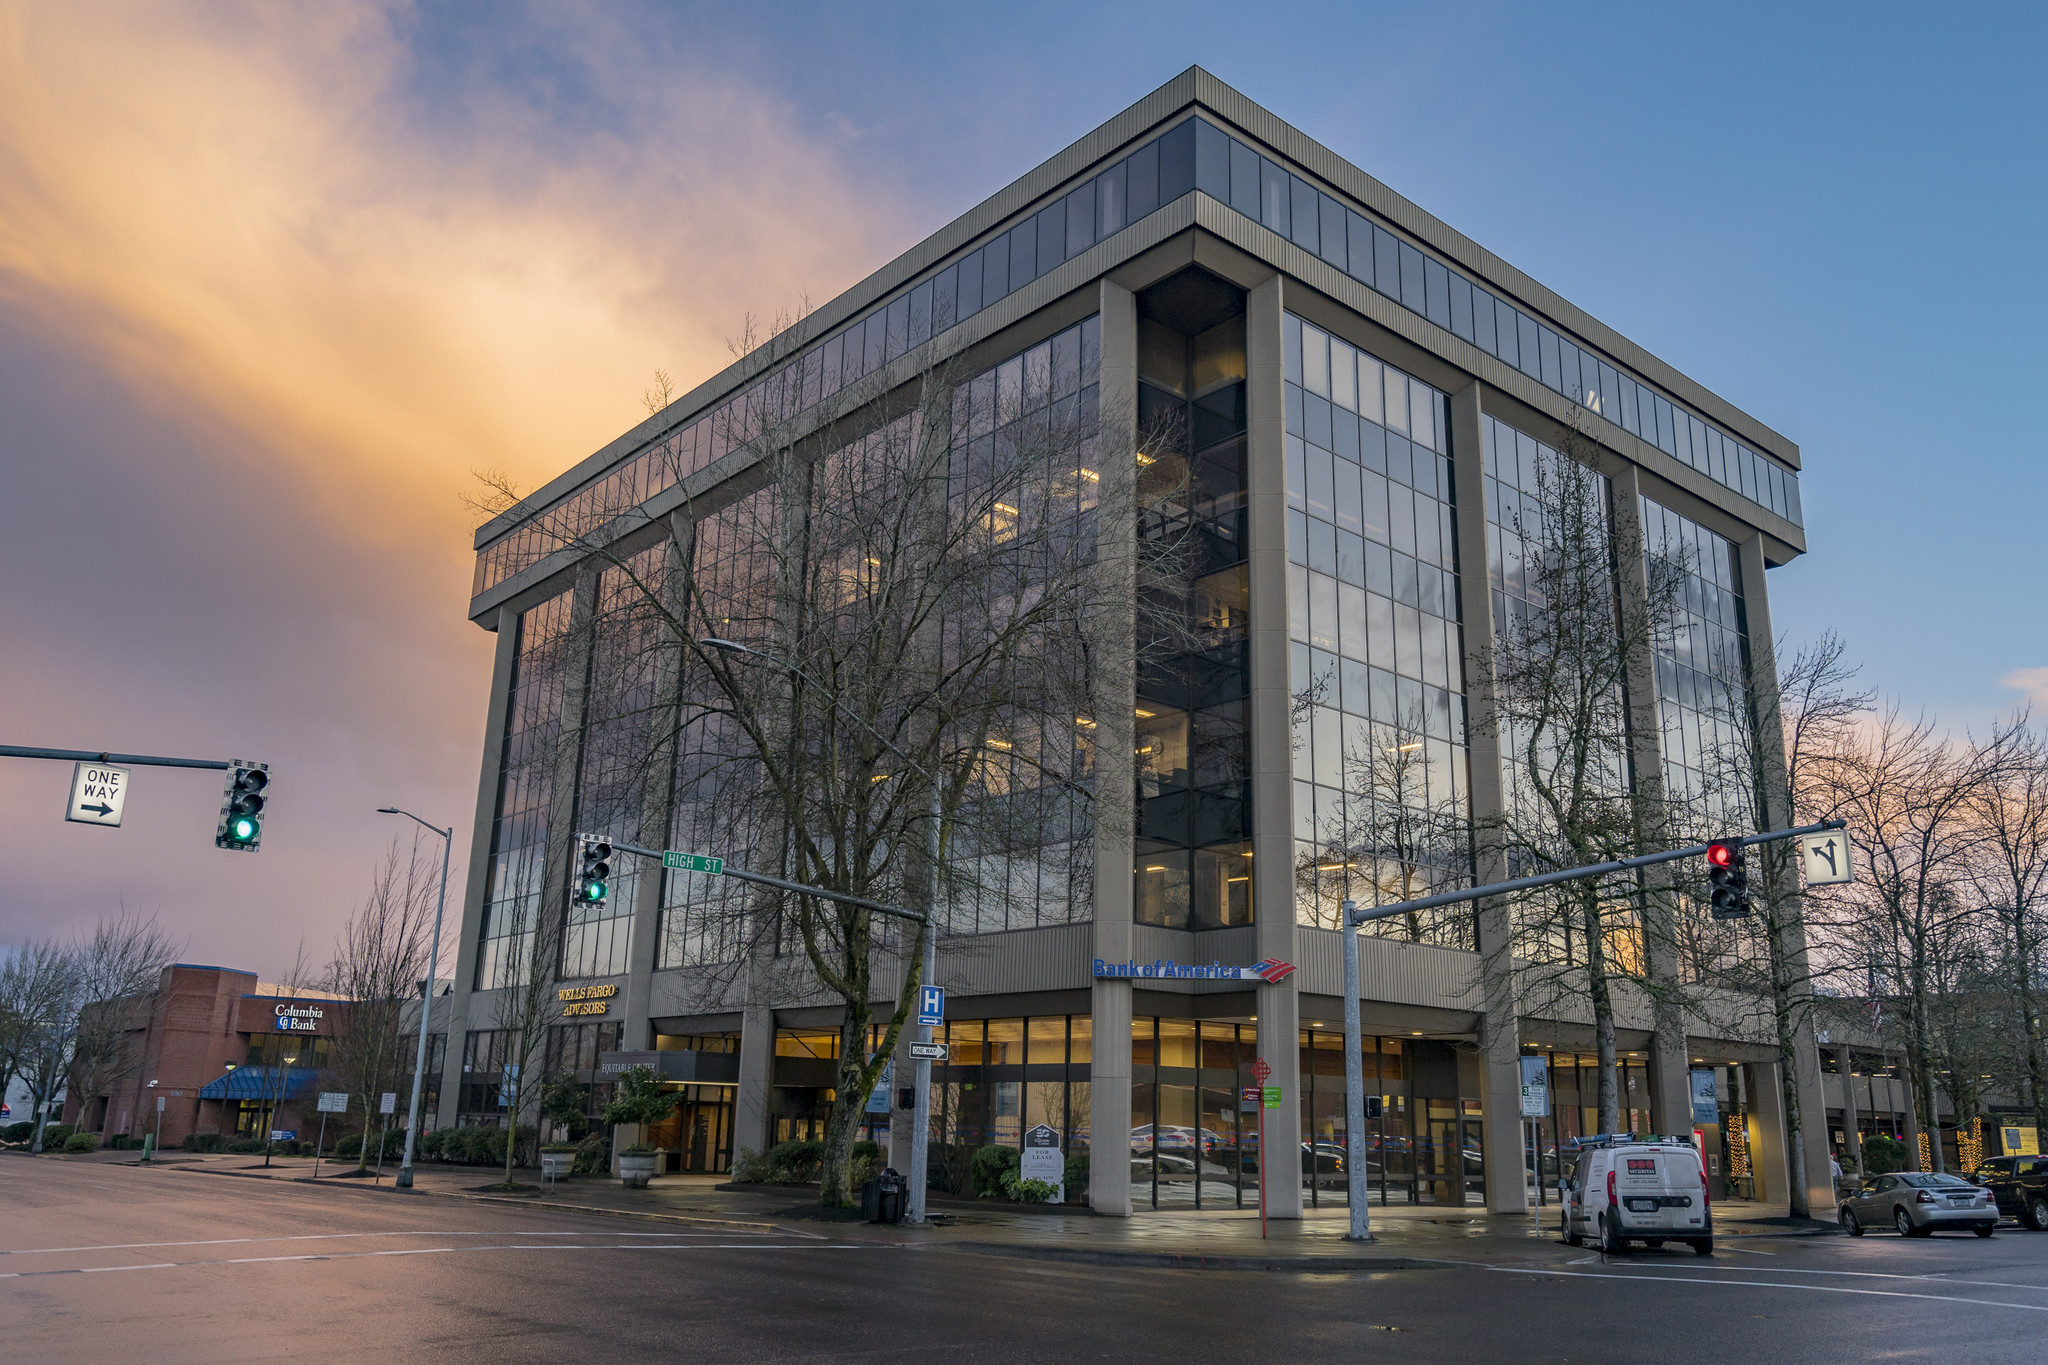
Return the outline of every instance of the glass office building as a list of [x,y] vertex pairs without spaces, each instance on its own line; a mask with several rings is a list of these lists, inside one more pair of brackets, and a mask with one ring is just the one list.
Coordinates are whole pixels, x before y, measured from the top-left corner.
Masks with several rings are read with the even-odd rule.
[[[1766,570],[1805,552],[1797,446],[1197,68],[1141,100],[480,529],[470,618],[498,640],[442,1121],[497,1122],[493,998],[537,934],[582,1007],[548,1054],[600,1093],[608,1057],[656,1056],[689,1105],[672,1133],[671,1169],[721,1170],[735,1151],[817,1133],[831,1094],[835,1013],[788,974],[745,971],[744,955],[778,950],[732,933],[733,886],[648,867],[619,878],[604,908],[570,904],[574,831],[690,848],[716,834],[738,866],[766,836],[730,817],[746,778],[742,740],[717,717],[682,728],[650,795],[644,714],[693,699],[649,657],[625,585],[686,557],[701,589],[737,619],[759,610],[775,509],[757,444],[735,439],[763,411],[827,455],[848,401],[881,405],[939,373],[958,386],[957,473],[1027,429],[1115,411],[1090,459],[1173,484],[1173,520],[1199,548],[1183,632],[1131,673],[1128,721],[1031,736],[1032,754],[984,755],[979,790],[1022,790],[1029,765],[1086,765],[1130,740],[1133,819],[1106,820],[1074,800],[1027,846],[963,834],[952,855],[973,865],[945,907],[948,1061],[934,1069],[934,1181],[957,1182],[962,1155],[1046,1124],[1090,1163],[1086,1198],[1107,1212],[1241,1207],[1265,1166],[1270,1207],[1284,1217],[1346,1199],[1338,907],[1385,905],[1475,883],[1512,781],[1487,713],[1498,622],[1531,608],[1545,460],[1592,464],[1617,563],[1672,566],[1682,582],[1630,698],[1652,715],[1617,782],[1652,774],[1675,797],[1724,813],[1707,756],[1750,732],[1744,679],[1770,666]],[[1383,1104],[1365,1136],[1376,1203],[1526,1208],[1559,1143],[1584,1132],[1594,1084],[1587,1016],[1570,1000],[1517,1005],[1487,974],[1517,946],[1463,905],[1376,922],[1362,941],[1365,1077]],[[1721,1130],[1688,1102],[1695,1064],[1740,1100],[1743,1191],[1782,1199],[1787,1169],[1769,1046],[1732,1024],[1692,1035],[1631,1005],[1619,1020],[1627,1121],[1660,1132]],[[1525,1116],[1518,1087],[1524,1056],[1551,1059],[1551,1107]],[[879,1089],[866,1127],[880,1141],[904,1142],[907,1119]],[[578,550],[613,524],[637,528],[624,553]],[[1245,1099],[1262,1060],[1280,1107]],[[1098,511],[1077,480],[1075,515]]]

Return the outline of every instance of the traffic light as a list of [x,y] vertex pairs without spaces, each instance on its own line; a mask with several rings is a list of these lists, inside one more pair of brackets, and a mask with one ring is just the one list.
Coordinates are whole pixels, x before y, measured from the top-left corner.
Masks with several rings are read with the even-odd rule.
[[1747,892],[1746,857],[1741,839],[1732,837],[1709,843],[1706,854],[1711,886],[1711,913],[1716,920],[1748,917],[1752,911]]
[[591,836],[582,836],[580,850],[581,866],[574,885],[574,900],[580,904],[601,906],[608,896],[609,862],[613,849],[607,841]]
[[269,782],[267,763],[236,760],[231,763],[215,840],[217,847],[237,851],[258,851],[262,834],[262,823],[267,801],[265,793]]

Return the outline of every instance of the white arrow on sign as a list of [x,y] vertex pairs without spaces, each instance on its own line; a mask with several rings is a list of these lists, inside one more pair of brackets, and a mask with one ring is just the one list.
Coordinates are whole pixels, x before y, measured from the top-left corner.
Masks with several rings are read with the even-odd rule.
[[946,1061],[949,1055],[949,1045],[945,1043],[930,1043],[914,1042],[909,1044],[908,1050],[911,1058],[917,1060]]
[[130,775],[130,769],[97,762],[77,762],[75,767],[65,819],[70,822],[113,827],[120,827]]
[[1852,846],[1845,830],[1835,830],[1802,836],[1799,841],[1804,881],[1808,886],[1850,883],[1854,879]]

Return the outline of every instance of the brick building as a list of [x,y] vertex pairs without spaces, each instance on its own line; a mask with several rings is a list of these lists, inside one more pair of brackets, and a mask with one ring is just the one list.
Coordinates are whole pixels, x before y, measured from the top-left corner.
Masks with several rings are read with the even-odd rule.
[[120,1008],[129,1012],[129,1054],[134,1060],[120,1080],[90,1097],[68,1096],[63,1119],[108,1138],[156,1132],[157,1099],[163,1100],[161,1142],[174,1147],[194,1132],[261,1137],[267,1126],[289,1130],[305,1127],[333,1037],[344,1017],[347,1002],[301,993],[258,980],[256,973],[215,966],[176,964],[165,969],[154,993],[87,1008]]

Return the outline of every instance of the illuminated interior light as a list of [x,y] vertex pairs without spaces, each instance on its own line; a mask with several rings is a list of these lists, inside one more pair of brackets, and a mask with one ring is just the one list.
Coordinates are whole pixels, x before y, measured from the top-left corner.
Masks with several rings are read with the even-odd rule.
[[1139,718],[1153,718],[1157,713],[1140,707],[1135,709],[1135,715]]
[[1080,468],[1075,471],[1078,476],[1086,479],[1092,482],[1100,482],[1100,474],[1096,471],[1084,468]]
[[1162,865],[1149,866],[1144,869],[1147,873],[1162,872],[1167,869]]
[[1013,748],[1012,742],[998,739],[990,739],[988,743],[990,747],[1002,750],[1009,750]]

